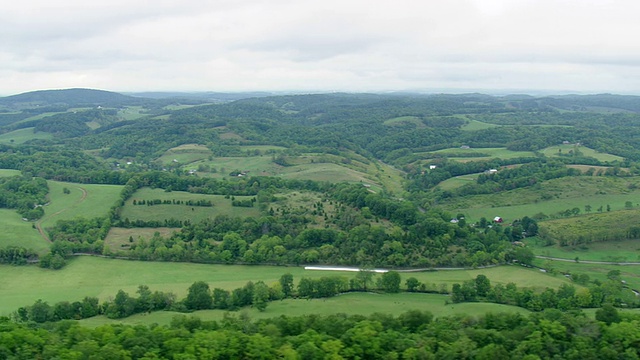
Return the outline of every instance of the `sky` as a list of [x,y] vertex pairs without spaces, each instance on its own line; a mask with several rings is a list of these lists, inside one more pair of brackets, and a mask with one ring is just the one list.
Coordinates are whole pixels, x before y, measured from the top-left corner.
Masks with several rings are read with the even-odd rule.
[[385,92],[390,91],[520,93],[603,93],[640,94],[640,0],[626,0],[270,0],[23,0],[3,2],[0,14],[0,96],[42,89],[91,88],[123,92],[148,91],[212,91]]

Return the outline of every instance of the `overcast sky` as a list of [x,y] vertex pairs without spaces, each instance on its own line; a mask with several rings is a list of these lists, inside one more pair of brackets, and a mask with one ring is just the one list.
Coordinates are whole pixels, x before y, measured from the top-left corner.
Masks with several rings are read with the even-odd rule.
[[456,92],[482,90],[489,92],[563,92],[640,94],[640,1],[634,0],[315,0],[24,0],[3,2],[0,13],[0,96],[40,89],[81,87],[120,91],[371,91],[405,90],[429,92]]

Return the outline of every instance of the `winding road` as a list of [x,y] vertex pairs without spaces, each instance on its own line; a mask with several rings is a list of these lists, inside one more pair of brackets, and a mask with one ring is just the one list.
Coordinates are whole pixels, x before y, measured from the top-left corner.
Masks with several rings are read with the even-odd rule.
[[[51,241],[47,234],[42,227],[42,223],[44,220],[48,220],[69,209],[65,208],[54,213],[48,216],[42,218],[35,223],[36,228],[45,241],[51,243]],[[82,193],[82,197],[73,204],[78,205],[85,201],[86,197],[87,197],[87,193],[86,189],[81,187],[77,187]]]

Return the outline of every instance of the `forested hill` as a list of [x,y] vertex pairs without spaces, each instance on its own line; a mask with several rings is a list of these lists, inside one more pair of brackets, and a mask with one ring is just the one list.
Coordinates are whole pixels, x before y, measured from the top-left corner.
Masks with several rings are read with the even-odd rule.
[[99,105],[104,106],[133,105],[145,103],[143,99],[125,95],[119,93],[101,90],[76,88],[78,89],[44,90],[34,91],[0,98],[0,106],[8,108],[17,109],[30,108],[40,106],[95,106]]

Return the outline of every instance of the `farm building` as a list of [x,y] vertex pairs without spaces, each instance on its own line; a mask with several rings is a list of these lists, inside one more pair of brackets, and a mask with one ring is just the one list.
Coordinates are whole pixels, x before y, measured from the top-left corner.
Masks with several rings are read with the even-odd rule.
[[502,223],[503,221],[503,219],[501,217],[497,216],[495,218],[494,216],[493,222],[498,223]]

